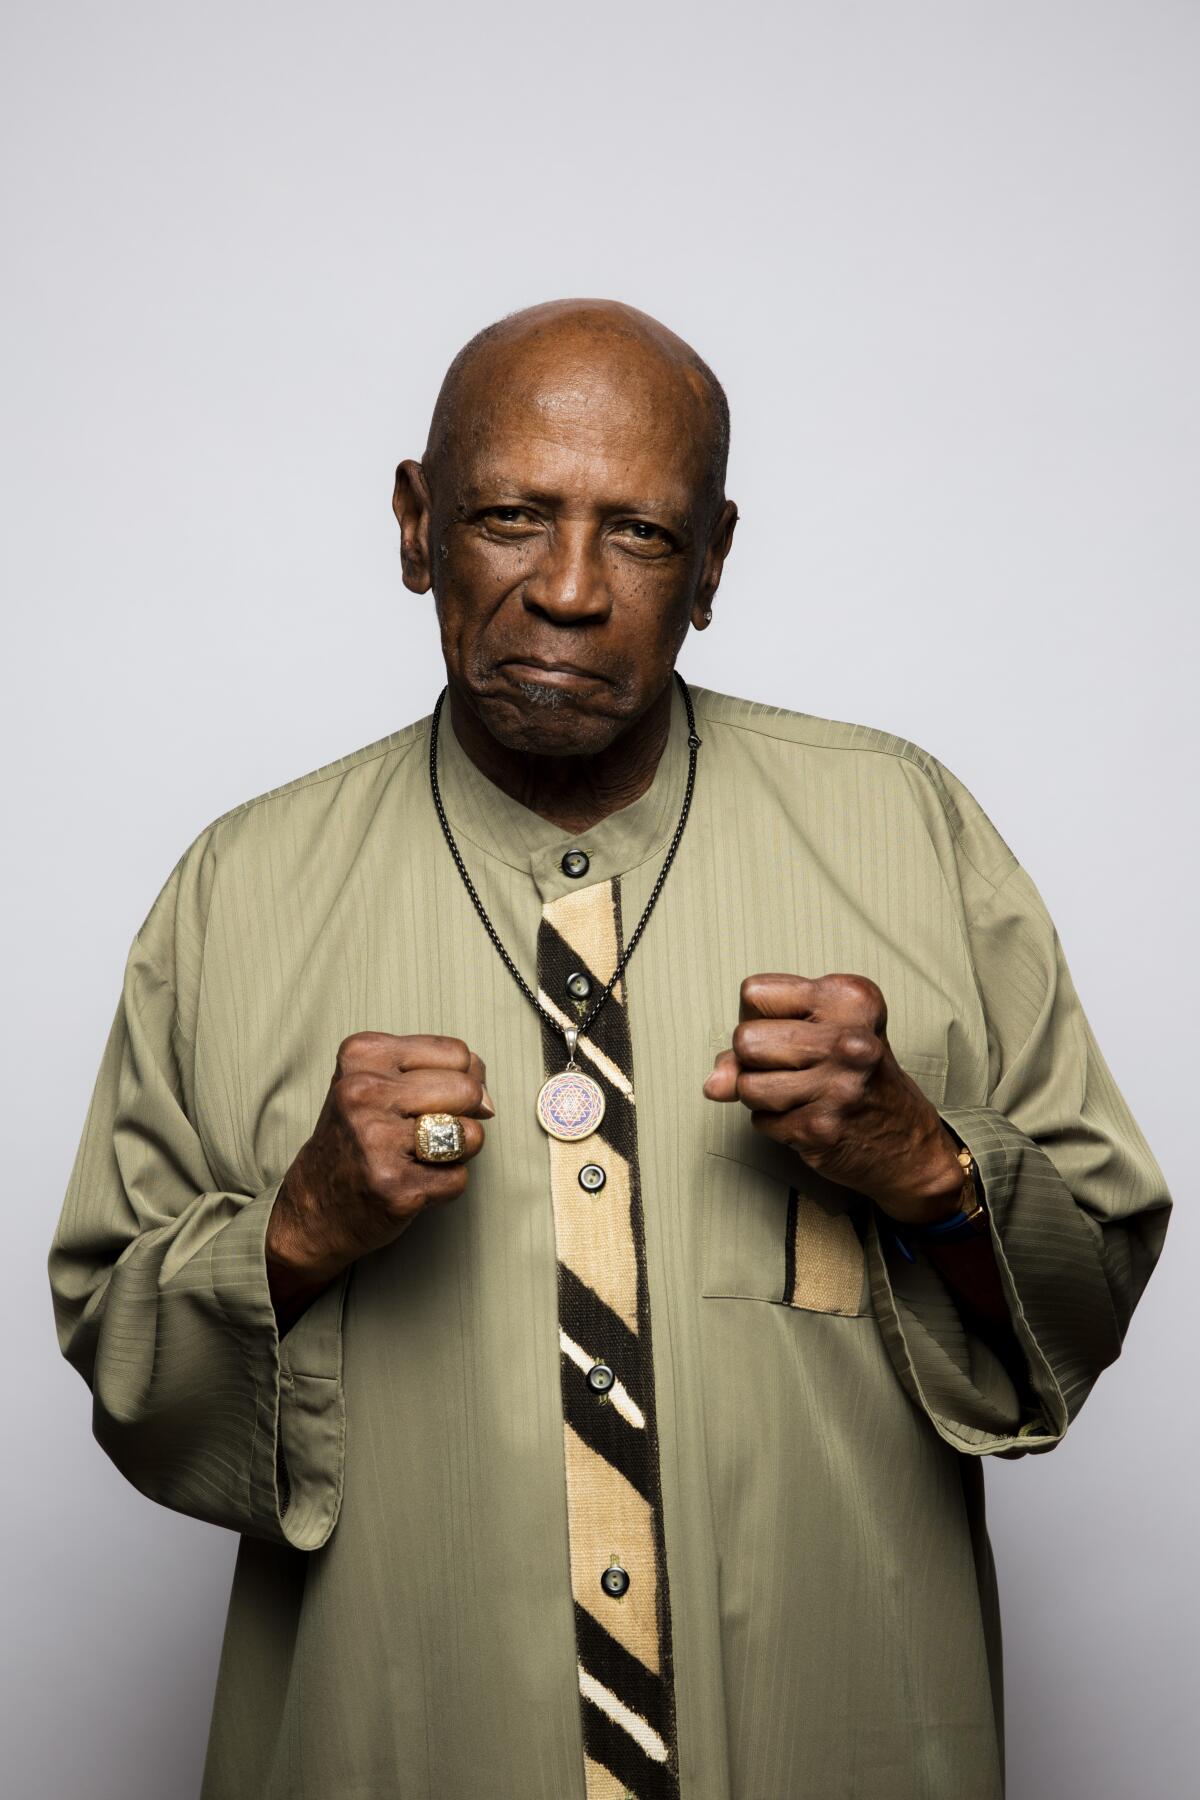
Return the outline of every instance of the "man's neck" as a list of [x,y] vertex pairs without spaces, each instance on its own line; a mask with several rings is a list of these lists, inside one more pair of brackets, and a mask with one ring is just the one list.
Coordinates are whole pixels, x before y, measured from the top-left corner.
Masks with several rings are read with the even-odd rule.
[[592,756],[541,756],[517,750],[499,742],[451,686],[448,699],[455,736],[472,763],[507,795],[538,815],[572,833],[582,832],[638,799],[650,787],[667,741],[671,718],[673,679],[643,715],[604,751]]

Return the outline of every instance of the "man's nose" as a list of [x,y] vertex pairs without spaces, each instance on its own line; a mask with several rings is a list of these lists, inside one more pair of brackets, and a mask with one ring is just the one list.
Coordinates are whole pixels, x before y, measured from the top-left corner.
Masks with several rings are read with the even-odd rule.
[[525,582],[523,596],[526,606],[560,623],[608,617],[612,602],[595,535],[584,523],[566,522],[557,526],[536,569]]

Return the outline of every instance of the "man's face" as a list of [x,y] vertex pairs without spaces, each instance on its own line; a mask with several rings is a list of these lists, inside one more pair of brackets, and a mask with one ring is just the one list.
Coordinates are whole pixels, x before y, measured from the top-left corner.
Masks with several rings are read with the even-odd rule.
[[418,592],[433,586],[449,682],[497,739],[512,748],[542,754],[588,754],[604,749],[644,712],[666,685],[690,623],[701,626],[733,529],[734,508],[715,509],[707,496],[707,417],[701,391],[691,376],[641,344],[583,339],[509,349],[472,379],[461,427],[433,470],[408,462],[398,471],[397,508],[403,530],[405,581]]

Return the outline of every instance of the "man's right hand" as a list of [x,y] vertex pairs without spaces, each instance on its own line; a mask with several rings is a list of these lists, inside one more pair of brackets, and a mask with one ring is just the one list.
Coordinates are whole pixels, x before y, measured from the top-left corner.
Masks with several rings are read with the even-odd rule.
[[[345,1039],[338,1049],[334,1075],[315,1129],[286,1172],[268,1222],[265,1245],[269,1285],[280,1332],[286,1331],[308,1304],[356,1259],[397,1239],[425,1207],[443,1204],[464,1193],[468,1177],[466,1162],[483,1148],[484,1130],[478,1120],[494,1116],[482,1060],[459,1038],[359,1032]],[[438,1166],[415,1159],[416,1120],[422,1113],[448,1112],[461,1118],[466,1139],[463,1161]]]

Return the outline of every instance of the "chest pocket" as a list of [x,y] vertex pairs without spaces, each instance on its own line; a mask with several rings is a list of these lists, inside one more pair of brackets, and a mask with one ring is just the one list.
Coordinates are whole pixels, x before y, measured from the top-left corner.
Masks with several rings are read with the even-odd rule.
[[[855,1190],[831,1181],[809,1168],[796,1152],[754,1130],[747,1106],[737,1102],[706,1102],[704,1173],[703,1295],[711,1297],[742,1297],[777,1302],[810,1311],[846,1316],[867,1316],[871,1311],[864,1243],[869,1201]],[[892,1045],[896,1058],[931,1101],[938,1106],[944,1096],[948,1067],[947,1058]],[[730,1040],[727,1032],[709,1039],[710,1062]]]

